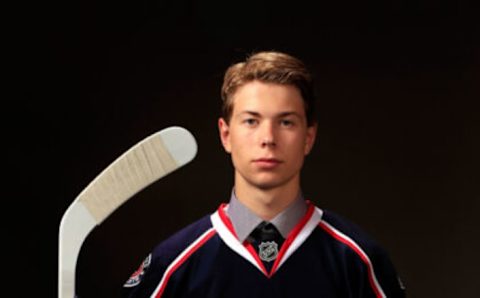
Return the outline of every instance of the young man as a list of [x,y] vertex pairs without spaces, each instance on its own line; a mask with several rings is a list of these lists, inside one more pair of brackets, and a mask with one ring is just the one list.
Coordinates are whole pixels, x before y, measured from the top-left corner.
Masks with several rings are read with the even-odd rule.
[[192,224],[158,245],[124,286],[127,297],[260,297],[404,297],[404,290],[399,282],[394,268],[384,250],[355,225],[333,213],[319,209],[303,198],[300,186],[300,172],[306,155],[311,151],[316,135],[316,124],[313,111],[314,98],[311,76],[301,61],[287,54],[276,52],[260,52],[250,57],[244,62],[233,65],[226,72],[222,88],[223,115],[218,122],[220,137],[224,148],[231,156],[235,172],[235,183],[229,204],[222,204],[217,211]]

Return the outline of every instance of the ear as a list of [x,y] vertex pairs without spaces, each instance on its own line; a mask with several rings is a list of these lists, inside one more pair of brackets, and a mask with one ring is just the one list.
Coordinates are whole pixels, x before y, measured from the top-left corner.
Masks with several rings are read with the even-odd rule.
[[304,150],[304,154],[307,155],[311,152],[312,149],[316,139],[317,129],[317,125],[316,123],[311,126],[307,127],[307,132],[305,146]]
[[219,118],[218,123],[219,132],[221,141],[224,148],[226,152],[231,153],[230,134],[228,123],[222,118]]

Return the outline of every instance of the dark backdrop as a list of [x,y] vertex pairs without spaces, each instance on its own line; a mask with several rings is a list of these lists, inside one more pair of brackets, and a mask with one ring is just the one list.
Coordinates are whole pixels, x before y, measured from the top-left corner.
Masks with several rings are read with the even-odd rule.
[[479,69],[478,16],[465,2],[450,3],[400,1],[323,4],[310,4],[255,1],[204,3],[190,1],[84,2],[79,10],[52,12],[39,16],[34,9],[28,11],[34,22],[15,24],[25,33],[15,38],[19,42],[16,72],[25,83],[18,91],[22,98],[12,113],[16,120],[5,127],[13,150],[6,158],[14,191],[7,200],[16,207],[3,227],[15,257],[7,256],[8,285],[14,284],[17,290],[52,297],[56,296],[57,236],[61,216],[79,192],[105,167],[128,148],[151,133],[171,125],[181,125],[194,133],[199,145],[198,157],[189,165],[150,186],[122,206],[87,238],[80,254],[77,269],[78,293],[83,297],[116,297],[122,285],[154,245],[181,227],[216,209],[219,204],[228,200],[232,185],[232,169],[218,139],[216,125],[220,104],[219,93],[223,72],[229,65],[258,50],[282,50],[297,56],[305,61],[314,74],[317,84],[319,131],[316,148],[308,158],[303,173],[303,189],[306,196],[323,208],[334,210],[361,225],[388,250],[408,290],[409,297],[472,297],[479,293],[478,221],[476,215],[479,211],[479,112],[476,108],[479,97]]

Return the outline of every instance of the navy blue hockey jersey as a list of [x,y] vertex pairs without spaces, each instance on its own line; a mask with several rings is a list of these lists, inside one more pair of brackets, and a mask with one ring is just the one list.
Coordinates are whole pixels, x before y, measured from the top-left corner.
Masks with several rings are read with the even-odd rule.
[[228,205],[224,204],[214,213],[188,226],[157,246],[124,286],[126,297],[210,297],[254,298],[285,297],[405,297],[404,291],[386,252],[358,227],[332,212],[322,210],[309,203],[309,207],[305,216],[291,232],[281,247],[277,258],[270,272],[266,270],[255,249],[248,242],[242,243],[237,239],[235,232],[226,212]]

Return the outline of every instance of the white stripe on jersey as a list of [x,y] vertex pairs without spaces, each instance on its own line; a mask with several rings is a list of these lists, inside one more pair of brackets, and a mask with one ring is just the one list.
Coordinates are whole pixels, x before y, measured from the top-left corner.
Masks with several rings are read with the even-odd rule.
[[284,262],[299,248],[306,240],[317,226],[321,219],[323,211],[316,207],[312,215],[308,221],[294,240],[288,248],[285,254],[280,261],[279,266],[278,264],[277,270],[281,267]]
[[151,296],[151,298],[160,298],[163,291],[170,277],[181,264],[187,260],[190,255],[203,245],[203,243],[212,237],[215,233],[214,228],[210,228],[200,236],[191,244],[169,265],[164,273],[162,278],[160,282]]
[[228,228],[223,222],[220,216],[218,211],[211,215],[211,219],[213,227],[215,228],[217,232],[220,237],[229,247],[256,267],[263,273],[264,273],[263,269],[259,265],[251,254],[243,244],[232,234]]
[[377,279],[375,274],[374,269],[369,257],[357,243],[352,239],[329,224],[329,223],[322,219],[319,225],[333,236],[338,240],[351,248],[359,255],[362,260],[366,265],[368,270],[369,277],[373,283],[372,286],[375,293],[378,297],[386,298],[386,296]]

